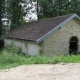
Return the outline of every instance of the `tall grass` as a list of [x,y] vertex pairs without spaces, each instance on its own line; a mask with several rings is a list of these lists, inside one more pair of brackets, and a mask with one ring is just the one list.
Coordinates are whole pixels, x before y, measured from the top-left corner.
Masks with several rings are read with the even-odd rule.
[[75,55],[69,56],[71,55],[66,56],[62,55],[60,56],[56,56],[52,58],[53,57],[45,56],[42,55],[41,57],[40,55],[32,56],[25,55],[16,53],[14,51],[10,51],[6,49],[5,49],[1,51],[0,52],[0,69],[4,69],[17,66],[19,65],[28,64],[50,64],[63,63],[61,62],[68,63],[80,63],[80,55]]

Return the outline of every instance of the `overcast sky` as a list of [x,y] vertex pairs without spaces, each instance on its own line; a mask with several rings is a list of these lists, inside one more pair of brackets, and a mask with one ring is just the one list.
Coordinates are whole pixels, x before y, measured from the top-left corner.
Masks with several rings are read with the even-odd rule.
[[27,21],[25,22],[33,21],[37,20],[37,13],[36,9],[37,5],[37,2],[31,2],[33,3],[26,4],[26,5],[25,9],[31,7],[33,7],[25,14],[27,15],[23,18]]

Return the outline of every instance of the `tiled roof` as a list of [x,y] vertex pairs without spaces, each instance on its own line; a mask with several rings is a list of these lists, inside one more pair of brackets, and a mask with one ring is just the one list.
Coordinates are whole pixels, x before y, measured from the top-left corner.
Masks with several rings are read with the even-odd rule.
[[8,38],[14,38],[24,40],[36,41],[42,37],[53,29],[60,24],[72,16],[73,15],[63,15],[65,16],[60,16],[46,19],[37,21],[31,22],[24,24],[20,27],[16,29],[15,29],[5,36]]

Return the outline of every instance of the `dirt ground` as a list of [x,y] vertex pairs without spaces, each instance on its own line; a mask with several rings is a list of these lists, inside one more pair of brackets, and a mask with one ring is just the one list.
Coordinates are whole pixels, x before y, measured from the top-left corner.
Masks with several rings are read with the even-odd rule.
[[77,64],[64,64],[66,65],[60,64],[52,64],[46,65],[48,64],[33,65],[23,65],[13,68],[4,70],[0,70],[0,80],[80,80],[80,63],[75,63]]

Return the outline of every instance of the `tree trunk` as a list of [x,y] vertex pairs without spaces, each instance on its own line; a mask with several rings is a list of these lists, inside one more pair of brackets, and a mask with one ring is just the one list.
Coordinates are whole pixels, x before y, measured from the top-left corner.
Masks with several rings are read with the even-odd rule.
[[2,1],[0,0],[0,37],[2,34]]
[[38,10],[38,0],[37,1],[37,19],[39,19]]

